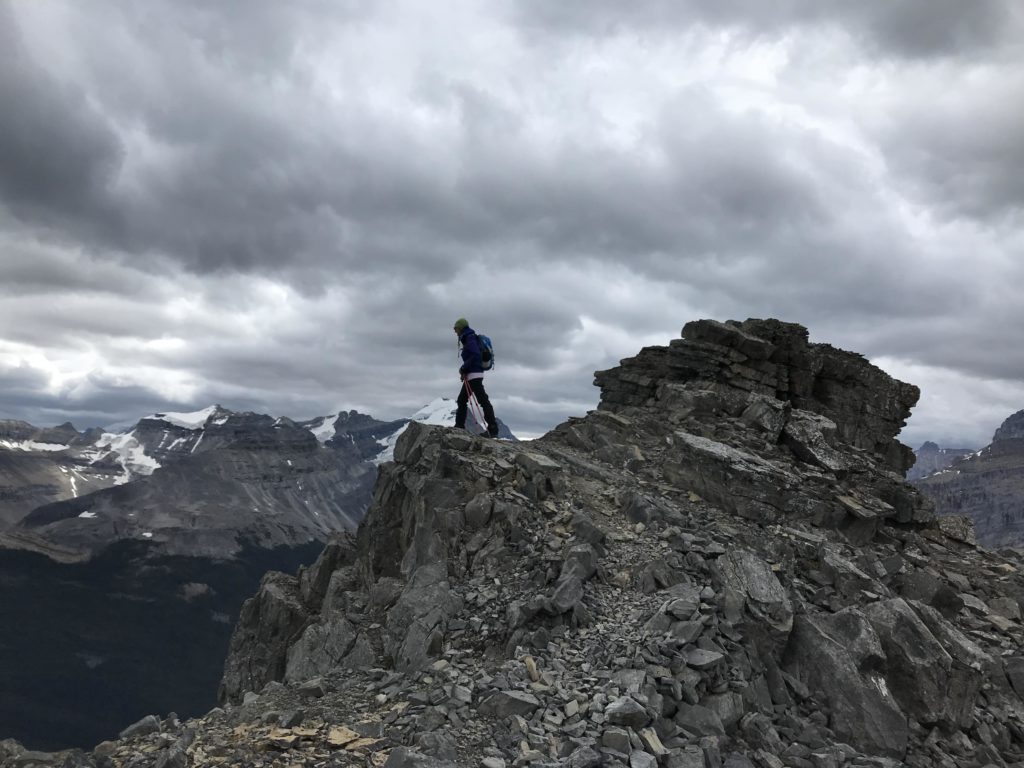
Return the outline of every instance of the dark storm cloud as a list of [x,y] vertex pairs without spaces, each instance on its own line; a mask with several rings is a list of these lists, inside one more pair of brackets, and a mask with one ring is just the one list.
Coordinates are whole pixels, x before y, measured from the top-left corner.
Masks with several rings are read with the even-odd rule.
[[0,1],[0,49],[3,53],[3,63],[0,67],[0,103],[5,105],[3,118],[0,122],[0,201],[19,215],[51,221],[58,218],[68,218],[92,230],[99,221],[105,234],[118,223],[118,218],[107,195],[107,186],[118,170],[122,152],[119,139],[103,116],[89,103],[81,89],[55,80],[42,69],[22,42],[10,3]]
[[0,418],[28,420],[24,413],[29,409],[50,401],[50,397],[42,393],[48,383],[47,377],[42,372],[27,365],[9,366],[0,364],[0,390],[3,394],[0,403]]
[[391,419],[458,389],[452,321],[463,315],[498,342],[500,369],[488,382],[502,417],[520,431],[539,432],[597,402],[591,375],[650,343],[668,343],[694,317],[774,316],[807,324],[815,341],[916,362],[915,376],[936,368],[1011,377],[1022,362],[1005,341],[1023,331],[1014,300],[992,290],[1022,278],[997,257],[1013,240],[1008,220],[1021,203],[1018,92],[1008,47],[1018,14],[1010,3],[942,0],[891,2],[691,0],[626,5],[605,1],[462,6],[448,17],[414,3],[204,2],[4,4],[2,39],[15,51],[16,72],[0,71],[0,98],[19,107],[15,121],[0,120],[0,355],[52,363],[43,378],[0,395],[0,408],[118,421],[156,410],[191,410],[211,403],[300,417],[352,406]]
[[18,366],[0,366],[0,419],[23,420],[38,426],[50,425],[70,421],[79,429],[106,425],[123,418],[125,413],[134,413],[140,416],[159,408],[167,408],[168,400],[143,387],[121,385],[94,375],[85,383],[84,391],[76,396],[67,392],[53,392],[49,387],[49,379],[45,372],[26,364]]
[[677,30],[700,24],[733,28],[755,35],[779,36],[794,28],[828,24],[840,26],[868,45],[898,56],[915,57],[959,56],[983,50],[1013,38],[1009,22],[1015,17],[1011,4],[1002,0],[983,0],[967,3],[957,0],[864,0],[855,4],[842,0],[778,0],[771,2],[756,0],[653,0],[626,4],[610,0],[570,0],[554,3],[543,0],[528,0],[515,6],[520,19],[529,29],[541,32],[607,34]]
[[904,102],[895,106],[881,137],[893,167],[905,180],[911,195],[935,207],[945,215],[978,218],[997,224],[1001,220],[1024,214],[1024,143],[1020,138],[1024,133],[1024,71],[1019,64],[1006,78],[957,77],[948,89],[936,89],[910,95]]

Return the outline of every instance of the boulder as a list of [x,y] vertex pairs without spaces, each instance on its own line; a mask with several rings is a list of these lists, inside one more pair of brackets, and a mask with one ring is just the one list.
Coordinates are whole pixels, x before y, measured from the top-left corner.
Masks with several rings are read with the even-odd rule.
[[752,552],[744,549],[732,549],[716,561],[714,572],[723,594],[723,605],[727,619],[736,622],[743,622],[758,639],[766,643],[765,652],[784,646],[793,627],[794,611],[790,599],[769,564]]
[[121,731],[118,738],[125,739],[159,733],[161,728],[160,720],[155,716],[151,715],[143,718]]
[[954,719],[950,715],[949,683],[952,659],[908,604],[901,597],[868,605],[863,612],[879,637],[885,656],[885,674],[887,686],[906,713],[924,725],[940,724],[952,725]]
[[836,424],[830,419],[821,415],[793,408],[782,431],[782,439],[800,461],[811,464],[837,475],[842,475],[849,468],[850,464],[840,451],[832,447],[836,439]]
[[884,675],[886,657],[881,644],[869,620],[858,609],[850,608],[835,614],[806,613],[797,617],[784,655],[784,668],[818,697],[830,719],[831,728],[840,739],[870,753],[900,758],[906,754],[909,735],[907,718],[891,692]]
[[541,705],[540,701],[533,695],[522,691],[508,690],[496,692],[485,698],[477,708],[482,714],[489,714],[501,719],[517,715],[527,717],[533,714]]
[[675,722],[686,731],[697,736],[725,736],[725,727],[717,712],[701,705],[680,704],[675,716]]
[[[995,660],[970,638],[957,629],[936,609],[925,604],[910,602],[911,606],[951,659],[946,691],[947,719],[957,727],[967,730],[973,722],[975,705],[985,680],[997,678],[998,674]],[[1007,669],[1011,659],[1007,659]]]
[[644,707],[631,697],[625,696],[615,700],[606,708],[605,713],[608,722],[614,725],[623,726],[638,729],[643,727],[650,722],[650,718]]

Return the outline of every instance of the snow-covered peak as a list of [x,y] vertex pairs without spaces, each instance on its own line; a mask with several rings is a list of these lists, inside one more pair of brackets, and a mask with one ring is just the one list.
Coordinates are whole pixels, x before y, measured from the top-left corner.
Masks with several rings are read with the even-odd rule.
[[426,424],[446,426],[455,426],[456,401],[446,397],[439,397],[412,415],[411,420]]
[[[439,397],[419,410],[411,417],[410,421],[442,426],[455,426],[456,402],[449,398]],[[378,442],[382,447],[382,451],[373,459],[373,463],[379,465],[385,462],[393,460],[395,447],[398,439],[408,427],[408,422],[399,429],[387,437],[381,438]]]
[[195,430],[203,428],[212,416],[223,410],[217,405],[212,405],[201,410],[187,413],[178,412],[158,413],[145,417],[145,420],[152,420],[161,421],[189,430]]

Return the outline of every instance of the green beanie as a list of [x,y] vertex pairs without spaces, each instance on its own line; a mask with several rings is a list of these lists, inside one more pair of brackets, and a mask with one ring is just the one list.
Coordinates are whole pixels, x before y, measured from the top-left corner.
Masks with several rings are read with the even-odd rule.
[[455,321],[453,328],[460,333],[465,330],[469,326],[468,321],[464,318],[460,318]]

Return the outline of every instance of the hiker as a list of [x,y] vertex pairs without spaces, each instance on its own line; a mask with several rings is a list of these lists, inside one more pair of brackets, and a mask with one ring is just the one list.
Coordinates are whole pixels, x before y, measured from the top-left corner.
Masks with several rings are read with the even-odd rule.
[[452,327],[458,337],[461,348],[462,365],[459,370],[462,386],[457,399],[456,428],[465,429],[470,390],[482,408],[489,437],[498,437],[499,429],[492,406],[483,385],[484,365],[481,348],[477,336],[465,318],[459,318]]

